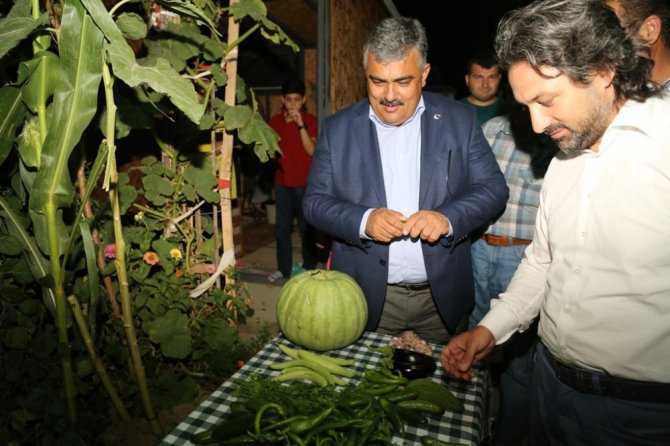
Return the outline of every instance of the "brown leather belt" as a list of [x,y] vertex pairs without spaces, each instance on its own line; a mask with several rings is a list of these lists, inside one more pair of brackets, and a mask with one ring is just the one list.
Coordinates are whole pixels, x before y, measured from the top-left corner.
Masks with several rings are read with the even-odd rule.
[[542,345],[540,349],[544,353],[558,380],[564,384],[582,393],[605,396],[607,397],[641,402],[670,404],[670,384],[662,383],[635,381],[616,377],[600,372],[592,371],[563,364],[553,357],[546,347]]
[[531,243],[531,240],[521,239],[513,237],[498,236],[491,234],[484,234],[481,238],[488,244],[494,246],[507,247],[505,246],[528,245]]

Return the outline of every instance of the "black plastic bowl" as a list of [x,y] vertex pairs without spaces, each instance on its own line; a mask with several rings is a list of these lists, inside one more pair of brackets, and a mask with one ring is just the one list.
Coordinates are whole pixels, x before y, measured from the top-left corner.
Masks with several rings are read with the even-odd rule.
[[425,378],[431,376],[437,368],[435,359],[431,356],[418,352],[406,349],[395,348],[393,355],[393,369],[400,372],[404,376],[409,379]]

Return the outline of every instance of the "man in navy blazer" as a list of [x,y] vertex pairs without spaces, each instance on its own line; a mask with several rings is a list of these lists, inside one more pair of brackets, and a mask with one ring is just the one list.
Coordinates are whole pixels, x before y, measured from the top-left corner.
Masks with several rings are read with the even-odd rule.
[[367,80],[368,98],[325,119],[318,139],[303,204],[304,213],[310,223],[333,236],[331,268],[351,275],[364,291],[370,309],[366,329],[396,335],[405,330],[413,330],[427,341],[443,343],[457,331],[464,329],[474,300],[469,234],[492,220],[504,209],[508,193],[505,180],[478,123],[474,108],[439,95],[422,92],[430,67],[426,62],[427,48],[425,31],[418,20],[400,17],[382,20],[370,34],[363,48],[363,63]]

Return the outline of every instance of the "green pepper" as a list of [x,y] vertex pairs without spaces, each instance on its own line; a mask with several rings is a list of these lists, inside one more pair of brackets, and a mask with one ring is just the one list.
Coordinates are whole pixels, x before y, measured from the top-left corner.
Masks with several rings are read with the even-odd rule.
[[256,434],[261,434],[261,420],[264,413],[268,410],[274,409],[276,411],[281,415],[284,416],[285,412],[284,408],[280,405],[276,403],[266,403],[261,406],[258,410],[255,415],[254,424]]
[[372,424],[371,420],[356,418],[352,419],[341,419],[328,422],[314,428],[306,435],[304,439],[307,444],[313,437],[323,432],[327,432],[331,430],[338,431],[349,428],[354,428],[363,429]]
[[315,416],[301,420],[297,420],[290,424],[289,428],[291,433],[299,434],[304,433],[308,431],[316,426],[322,422],[330,415],[333,410],[333,407],[328,407]]
[[370,382],[374,383],[383,384],[394,384],[398,385],[407,383],[408,379],[402,376],[395,375],[390,372],[384,374],[383,370],[389,370],[384,368],[383,368],[378,370],[374,370],[370,369],[365,371],[364,378]]
[[415,399],[419,396],[419,392],[406,390],[402,389],[404,390],[399,390],[385,395],[386,399],[393,403],[396,403],[401,401]]
[[382,408],[386,414],[393,428],[400,436],[404,436],[404,424],[393,403],[392,403],[385,398],[381,397],[379,399]]
[[409,424],[417,426],[424,426],[429,423],[428,419],[422,412],[415,410],[406,408],[396,405],[395,409],[401,418]]
[[360,390],[361,390],[369,395],[373,395],[374,396],[386,394],[394,391],[398,388],[399,384],[397,383],[387,383],[387,384],[371,386],[360,386]]

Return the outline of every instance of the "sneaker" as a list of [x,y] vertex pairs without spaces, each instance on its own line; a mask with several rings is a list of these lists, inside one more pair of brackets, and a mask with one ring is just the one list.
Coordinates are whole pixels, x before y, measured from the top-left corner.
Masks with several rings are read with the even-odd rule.
[[268,276],[267,279],[271,282],[273,283],[278,280],[284,278],[284,276],[281,271],[278,270]]
[[305,270],[300,263],[293,263],[292,266],[291,276],[295,276],[304,272]]

